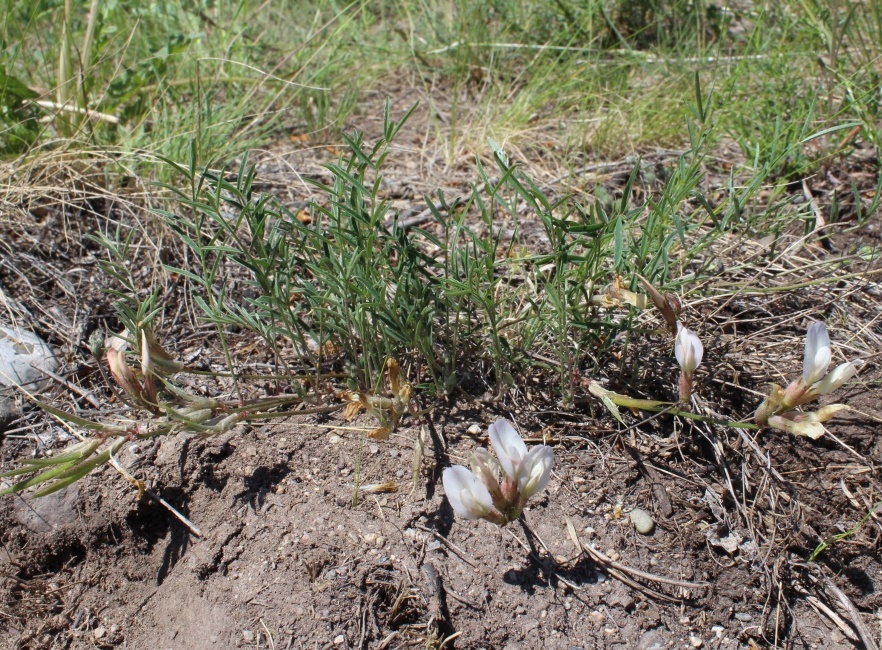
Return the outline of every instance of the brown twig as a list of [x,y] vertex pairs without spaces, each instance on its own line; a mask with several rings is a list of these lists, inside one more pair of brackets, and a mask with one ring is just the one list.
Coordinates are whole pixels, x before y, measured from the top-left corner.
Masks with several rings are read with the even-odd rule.
[[566,518],[567,527],[572,540],[578,550],[586,552],[592,560],[604,566],[610,574],[629,586],[655,598],[669,602],[678,602],[683,599],[673,597],[640,584],[631,578],[630,576],[686,589],[700,589],[710,587],[710,583],[700,582],[689,582],[660,576],[629,567],[614,561],[589,544],[580,541],[571,520]]
[[473,568],[478,568],[471,561],[467,559],[467,555],[453,543],[448,540],[438,532],[430,528],[417,524],[416,523],[415,527],[425,532],[431,533],[436,539],[446,546],[457,555],[460,559]]

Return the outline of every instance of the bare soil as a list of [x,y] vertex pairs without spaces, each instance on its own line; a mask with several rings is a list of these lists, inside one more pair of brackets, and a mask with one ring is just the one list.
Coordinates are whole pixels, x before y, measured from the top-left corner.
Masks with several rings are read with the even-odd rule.
[[[422,422],[407,416],[388,442],[365,439],[357,427],[371,427],[369,419],[305,416],[262,426],[243,426],[216,438],[174,437],[127,447],[118,461],[200,529],[199,537],[152,497],[142,497],[110,467],[44,500],[5,497],[0,503],[0,648],[497,648],[501,650],[627,648],[871,648],[882,640],[882,528],[876,516],[811,562],[808,557],[823,539],[852,529],[882,498],[878,347],[882,298],[875,266],[854,255],[839,266],[805,267],[804,278],[819,283],[781,292],[776,278],[804,262],[879,247],[880,215],[859,226],[844,208],[825,243],[814,239],[794,248],[794,258],[766,263],[767,233],[742,233],[720,243],[721,274],[704,295],[688,303],[686,315],[706,340],[705,364],[698,375],[696,408],[709,415],[749,418],[768,382],[798,375],[807,321],[824,316],[845,356],[868,357],[860,382],[835,396],[853,409],[829,424],[832,435],[813,441],[774,431],[752,432],[645,413],[625,413],[622,427],[583,389],[575,407],[563,408],[548,395],[540,377],[530,377],[503,399],[495,401],[480,377],[451,403],[435,403]],[[61,209],[50,200],[19,203],[20,219],[4,226],[0,286],[28,324],[60,347],[67,381],[107,400],[85,345],[91,332],[116,326],[95,257],[102,253],[86,236],[110,222],[148,219],[124,202],[80,199]],[[505,527],[455,518],[441,490],[440,471],[486,441],[486,426],[498,416],[508,417],[532,441],[555,445],[555,470],[549,488],[530,504],[525,521]],[[652,333],[623,343],[592,377],[616,392],[671,399],[677,391],[669,338]],[[440,186],[464,193],[473,174],[427,154],[418,114],[388,172],[389,196],[408,216],[421,213],[421,194]],[[335,159],[332,148],[294,144],[265,155],[257,179],[296,205],[310,198],[298,177],[323,174],[320,164]],[[2,468],[49,445],[63,447],[63,428],[39,411],[29,410],[8,427],[2,446]],[[221,361],[206,328],[198,329],[182,307],[164,329],[165,342],[180,355],[209,365]],[[871,164],[855,154],[826,176],[810,180],[820,211],[828,210],[832,191],[856,180],[864,192],[875,184]],[[89,413],[88,400],[59,385],[49,393],[56,404]],[[657,523],[651,535],[637,534],[628,514],[635,508],[647,510]],[[614,191],[624,180],[612,163],[591,182]],[[392,482],[396,490],[373,493],[353,487]],[[836,283],[820,282],[826,274],[865,273]],[[663,152],[645,152],[661,168],[674,159]],[[568,523],[579,541],[603,555],[593,556],[576,547]],[[731,290],[741,282],[768,292]],[[656,315],[646,312],[647,327],[660,327]],[[796,182],[793,199],[808,193]]]

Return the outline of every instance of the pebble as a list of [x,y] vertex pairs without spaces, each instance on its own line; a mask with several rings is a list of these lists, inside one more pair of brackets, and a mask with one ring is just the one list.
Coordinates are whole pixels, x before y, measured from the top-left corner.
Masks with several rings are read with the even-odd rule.
[[378,453],[379,453],[379,446],[372,443],[369,447],[369,452],[374,455]]
[[523,618],[521,625],[522,632],[526,634],[539,627],[540,623],[538,619],[532,618]]
[[467,432],[469,434],[475,436],[479,435],[481,432],[481,426],[478,424],[472,424],[472,425],[468,427]]
[[243,639],[246,643],[250,643],[253,642],[254,638],[254,633],[250,630],[246,630],[248,629],[242,631]]
[[332,444],[338,444],[341,440],[342,438],[338,435],[331,435],[329,438],[329,443]]
[[336,645],[340,645],[345,644],[346,640],[345,636],[341,634],[341,635],[336,636],[334,639],[334,644]]
[[102,626],[98,626],[100,627],[95,628],[93,632],[93,635],[95,639],[100,639],[105,636],[106,632],[106,629]]
[[601,624],[607,619],[600,611],[595,610],[590,612],[588,616],[591,621],[596,624]]
[[397,457],[399,455],[399,451],[398,450],[393,448],[389,450],[389,455],[393,458]]
[[744,622],[748,622],[752,621],[752,615],[748,613],[744,612],[738,612],[733,616],[738,620]]
[[381,536],[377,536],[375,540],[375,545],[377,548],[381,548],[385,545],[386,541],[385,537]]
[[697,648],[701,648],[703,645],[703,641],[701,638],[694,636],[690,636],[689,641],[692,647]]
[[629,515],[631,521],[638,533],[645,535],[649,534],[654,530],[655,524],[654,520],[648,512],[639,508],[634,508]]

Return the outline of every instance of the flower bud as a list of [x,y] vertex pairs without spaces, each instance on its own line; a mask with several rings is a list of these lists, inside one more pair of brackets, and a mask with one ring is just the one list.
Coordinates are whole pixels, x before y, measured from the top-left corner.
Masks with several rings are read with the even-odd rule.
[[810,324],[807,332],[804,353],[803,382],[805,386],[810,386],[824,377],[831,360],[830,340],[824,323],[816,321]]
[[703,346],[700,340],[696,334],[678,322],[678,332],[675,341],[675,356],[684,373],[687,377],[691,377],[694,371],[701,362],[703,354]]

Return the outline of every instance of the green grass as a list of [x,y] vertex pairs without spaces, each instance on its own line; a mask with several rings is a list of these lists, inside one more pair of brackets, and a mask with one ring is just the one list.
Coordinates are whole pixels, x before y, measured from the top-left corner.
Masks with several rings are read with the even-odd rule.
[[[835,0],[757,4],[740,14],[724,5],[689,2],[576,3],[558,0],[511,6],[503,3],[404,1],[339,3],[323,0],[295,4],[236,2],[191,5],[171,0],[152,4],[96,1],[94,13],[83,3],[45,2],[29,5],[10,2],[2,12],[4,85],[3,148],[9,155],[59,144],[59,138],[108,147],[115,152],[148,152],[178,160],[186,159],[193,139],[201,162],[231,160],[249,148],[271,142],[283,127],[337,138],[365,92],[383,86],[388,77],[412,78],[446,108],[449,123],[436,131],[447,140],[448,162],[458,162],[468,151],[486,151],[486,138],[529,144],[536,119],[556,124],[561,158],[580,153],[618,157],[650,147],[683,144],[685,105],[691,99],[694,73],[701,73],[703,86],[715,89],[715,140],[733,137],[752,159],[778,160],[780,151],[795,148],[804,122],[812,132],[848,119],[864,123],[866,138],[875,143],[878,108],[878,56],[882,19],[874,2],[839,6]],[[118,125],[20,101],[38,98],[119,118]],[[794,152],[781,166],[811,164]]]

